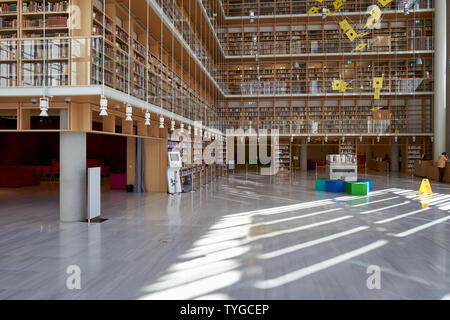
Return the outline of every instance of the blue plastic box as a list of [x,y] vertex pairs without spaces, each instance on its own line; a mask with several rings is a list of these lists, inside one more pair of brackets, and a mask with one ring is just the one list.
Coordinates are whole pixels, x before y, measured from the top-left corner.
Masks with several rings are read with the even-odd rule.
[[356,181],[361,182],[368,182],[369,186],[369,191],[373,191],[373,185],[372,180],[368,179],[359,179]]
[[328,180],[327,182],[326,180],[326,190],[327,192],[340,193],[344,193],[345,191],[345,182],[343,181],[332,181]]

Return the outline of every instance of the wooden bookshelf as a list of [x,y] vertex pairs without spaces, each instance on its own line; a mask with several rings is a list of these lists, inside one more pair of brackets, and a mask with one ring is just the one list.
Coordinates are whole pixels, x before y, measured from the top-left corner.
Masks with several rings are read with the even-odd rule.
[[[295,54],[293,55],[310,54],[353,53],[356,45],[352,44],[333,19],[328,19],[324,21],[308,21],[308,18],[283,21],[271,24],[257,24],[253,26],[246,21],[242,21],[238,24],[232,20],[224,27],[221,37],[225,53],[230,59],[234,56],[276,55]],[[433,50],[433,12],[426,12],[415,18],[411,16],[398,15],[385,17],[379,28],[370,31],[368,35],[361,39],[358,43],[364,43],[368,46],[363,51],[376,53],[387,52],[399,52],[423,50]]]
[[276,164],[278,167],[278,174],[290,174],[291,170],[291,143],[290,139],[280,138],[279,143],[278,150],[275,150],[276,154],[276,159],[275,157]]
[[[432,133],[432,95],[420,95],[414,96],[390,96],[383,99],[382,103],[377,100],[373,100],[371,96],[361,97],[293,97],[241,98],[229,99],[226,114],[225,112],[227,127],[232,128],[242,128],[247,129],[251,121],[253,129],[279,129],[281,134],[335,134],[339,135],[346,134],[363,134],[404,133],[410,134],[419,133]],[[382,109],[378,110],[380,104]]]
[[[307,14],[307,11],[314,5],[318,5],[316,1],[277,0],[272,1],[258,0],[224,0],[223,3],[225,14],[231,17],[244,17],[249,18],[250,12],[253,11],[256,18],[259,16],[271,16],[275,15],[280,16],[286,16],[300,14]],[[369,7],[374,4],[373,1],[367,0],[347,0],[339,12],[347,13],[351,12],[360,11],[366,12]],[[384,8],[387,10],[403,10],[403,0],[394,0]],[[415,8],[422,9],[430,8],[432,5],[432,1],[428,0],[418,0]],[[329,9],[333,9],[331,0],[329,4]]]

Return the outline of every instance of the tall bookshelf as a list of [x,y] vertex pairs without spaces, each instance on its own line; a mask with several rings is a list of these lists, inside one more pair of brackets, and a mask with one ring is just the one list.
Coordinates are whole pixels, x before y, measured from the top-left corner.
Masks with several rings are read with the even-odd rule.
[[[287,16],[297,14],[307,14],[307,11],[314,5],[318,4],[314,1],[300,1],[278,0],[271,1],[259,0],[224,0],[223,3],[225,14],[231,17],[244,17],[249,20],[250,11],[253,11],[256,17],[261,16],[271,16],[275,15],[282,16]],[[373,1],[367,0],[347,0],[344,5],[340,10],[340,12],[347,13],[358,11],[366,12],[369,7],[374,4]],[[404,0],[394,0],[383,8],[386,10],[403,10],[404,4]],[[415,9],[424,9],[431,8],[433,4],[431,0],[419,0],[415,2]],[[332,9],[331,1],[328,8]],[[321,12],[317,12],[317,16],[321,14]]]
[[[253,129],[279,129],[281,134],[320,134],[335,135],[354,134],[371,135],[388,133],[392,134],[399,133],[407,134],[424,133],[432,133],[432,108],[433,102],[432,95],[427,94],[419,95],[413,96],[409,95],[403,96],[390,96],[383,99],[381,103],[369,96],[349,97],[338,96],[334,97],[264,97],[230,99],[226,108],[226,122],[229,128],[242,128],[247,129],[251,122]],[[380,103],[382,108],[378,110]]]
[[279,143],[278,150],[275,150],[276,154],[276,158],[275,159],[276,163],[278,166],[278,174],[289,174],[291,171],[291,143],[289,139],[284,139],[280,138]]

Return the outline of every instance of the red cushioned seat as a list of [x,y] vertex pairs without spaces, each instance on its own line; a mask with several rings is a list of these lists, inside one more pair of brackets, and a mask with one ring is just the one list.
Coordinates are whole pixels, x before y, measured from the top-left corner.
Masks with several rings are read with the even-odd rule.
[[33,177],[33,176],[31,172],[16,172],[6,171],[2,170],[1,172],[0,170],[0,187],[21,187],[26,186],[35,185],[40,183],[40,179],[37,177]]

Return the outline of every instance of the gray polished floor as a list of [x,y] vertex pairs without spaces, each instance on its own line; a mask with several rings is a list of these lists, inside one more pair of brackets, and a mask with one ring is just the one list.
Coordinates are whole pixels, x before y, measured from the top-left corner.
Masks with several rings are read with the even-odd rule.
[[[196,192],[174,196],[163,194],[132,194],[119,191],[104,192],[102,200],[103,217],[109,220],[101,224],[63,223],[58,222],[58,195],[56,186],[46,183],[38,187],[14,189],[0,189],[0,299],[8,299],[442,299],[450,296],[450,214],[450,184],[432,183],[433,197],[417,197],[420,179],[395,176],[374,176],[374,192],[368,197],[355,197],[314,191],[314,175],[297,174],[293,177],[265,177],[242,173],[221,178]],[[69,275],[65,272],[70,265],[79,265],[81,272],[81,289],[69,290],[66,285]]]

